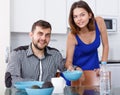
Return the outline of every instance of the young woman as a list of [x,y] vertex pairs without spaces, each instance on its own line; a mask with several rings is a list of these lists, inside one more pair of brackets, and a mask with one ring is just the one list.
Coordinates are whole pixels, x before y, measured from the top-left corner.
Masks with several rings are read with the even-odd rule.
[[76,2],[75,1],[71,7],[69,17],[69,22],[71,30],[72,31],[68,34],[67,43],[67,54],[66,65],[67,69],[71,70],[75,69],[79,69],[84,71],[85,70],[95,70],[98,74],[99,69],[99,65],[98,50],[97,50],[100,45],[101,41],[102,43],[103,48],[101,61],[107,61],[109,48],[108,42],[108,38],[107,34],[106,27],[104,20],[100,17],[94,17],[94,15],[91,9],[88,4],[84,1],[79,0],[81,1]]

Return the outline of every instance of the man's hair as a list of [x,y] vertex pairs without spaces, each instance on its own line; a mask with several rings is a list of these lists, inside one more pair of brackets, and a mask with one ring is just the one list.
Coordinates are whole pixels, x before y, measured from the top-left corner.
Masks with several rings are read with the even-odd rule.
[[32,26],[31,32],[32,30],[33,32],[37,25],[38,26],[44,28],[42,29],[50,28],[52,30],[51,24],[48,22],[43,20],[39,20],[35,22]]

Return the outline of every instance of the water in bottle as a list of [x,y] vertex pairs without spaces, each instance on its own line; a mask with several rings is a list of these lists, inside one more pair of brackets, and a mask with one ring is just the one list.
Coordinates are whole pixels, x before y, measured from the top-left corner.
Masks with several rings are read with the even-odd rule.
[[100,71],[100,95],[110,95],[110,74],[108,70],[107,72],[107,63],[106,62],[102,62],[101,64]]

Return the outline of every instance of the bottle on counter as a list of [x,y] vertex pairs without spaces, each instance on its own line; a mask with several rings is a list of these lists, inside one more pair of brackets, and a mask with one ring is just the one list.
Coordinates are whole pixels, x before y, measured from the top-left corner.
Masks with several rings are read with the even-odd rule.
[[100,71],[100,95],[107,95],[108,94],[109,95],[110,93],[110,74],[108,70],[107,69],[107,62],[101,62]]

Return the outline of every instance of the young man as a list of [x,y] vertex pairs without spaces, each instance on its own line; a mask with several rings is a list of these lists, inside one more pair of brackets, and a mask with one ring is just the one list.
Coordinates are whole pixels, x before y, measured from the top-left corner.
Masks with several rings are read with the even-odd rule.
[[9,87],[15,83],[15,82],[22,81],[30,81],[34,80],[41,81],[51,81],[51,78],[55,76],[58,68],[61,72],[62,71],[66,68],[64,68],[64,63],[65,63],[60,52],[57,49],[49,47],[48,45],[50,40],[52,27],[51,26],[49,22],[41,20],[39,20],[33,24],[31,32],[29,34],[31,41],[30,45],[26,46],[22,46],[15,49],[11,52],[11,53],[7,67],[7,70],[5,76],[5,82],[7,87]]

